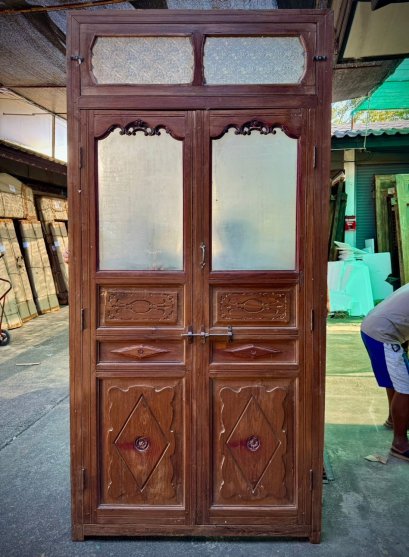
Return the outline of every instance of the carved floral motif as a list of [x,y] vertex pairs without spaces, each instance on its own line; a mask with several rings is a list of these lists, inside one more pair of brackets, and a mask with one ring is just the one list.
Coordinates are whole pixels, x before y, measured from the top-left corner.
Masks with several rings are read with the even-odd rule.
[[142,290],[133,288],[123,289],[108,289],[102,291],[102,295],[105,302],[103,310],[105,323],[134,322],[158,322],[177,323],[177,304],[178,292],[163,292]]
[[120,127],[119,135],[126,135],[131,136],[131,135],[135,136],[138,131],[143,132],[145,136],[161,136],[161,129],[164,129],[166,133],[170,134],[171,132],[169,128],[164,125],[158,125],[155,127],[150,127],[145,121],[141,120],[137,120],[123,127]]
[[251,120],[239,126],[236,124],[230,124],[224,128],[223,133],[224,134],[230,130],[231,128],[235,129],[235,135],[251,135],[252,131],[258,131],[261,135],[276,134],[276,128],[282,129],[282,126],[276,124],[270,125],[258,120]]
[[268,321],[289,323],[290,317],[290,292],[277,290],[266,292],[248,292],[242,291],[226,292],[217,292],[217,299],[218,319],[226,321]]

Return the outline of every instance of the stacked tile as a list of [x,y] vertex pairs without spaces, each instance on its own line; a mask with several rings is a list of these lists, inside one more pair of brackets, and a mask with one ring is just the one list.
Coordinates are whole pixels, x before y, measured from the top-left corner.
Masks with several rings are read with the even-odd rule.
[[52,273],[42,231],[41,223],[38,221],[26,221],[19,221],[21,236],[23,240],[23,248],[26,265],[33,291],[35,303],[40,314],[59,310],[59,305]]
[[37,316],[36,306],[34,302],[33,296],[25,264],[21,252],[19,244],[12,219],[0,219],[0,236],[1,250],[4,254],[4,261],[13,290],[16,301],[19,314],[23,322],[27,321]]
[[12,329],[23,326],[19,313],[15,296],[12,288],[6,295],[4,299],[3,296],[9,288],[10,279],[4,259],[4,256],[0,256],[0,314],[1,322],[0,324],[2,329]]
[[41,196],[37,200],[37,206],[39,215],[43,228],[43,232],[48,250],[58,298],[61,304],[68,304],[68,266],[64,261],[62,255],[65,249],[68,249],[68,238],[66,224],[68,220],[68,203],[66,199]]

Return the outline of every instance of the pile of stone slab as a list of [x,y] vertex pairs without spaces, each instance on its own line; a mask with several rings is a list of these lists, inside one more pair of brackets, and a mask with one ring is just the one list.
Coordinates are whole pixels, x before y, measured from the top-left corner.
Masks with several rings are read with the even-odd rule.
[[[63,251],[68,248],[67,231],[66,223],[68,219],[66,199],[58,199],[34,195],[33,190],[12,176],[4,173],[0,173],[0,251],[3,255],[0,259],[0,284],[0,298],[10,283],[12,287],[4,301],[3,328],[13,329],[19,326],[40,314],[59,310],[60,304],[68,302],[68,268],[62,257]],[[40,209],[38,216],[35,201]],[[58,213],[58,207],[64,208]],[[56,214],[61,220],[54,218]]]

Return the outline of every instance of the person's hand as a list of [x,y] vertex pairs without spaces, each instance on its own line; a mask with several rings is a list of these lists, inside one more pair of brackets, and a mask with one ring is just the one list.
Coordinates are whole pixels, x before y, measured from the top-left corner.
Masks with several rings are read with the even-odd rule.
[[64,261],[67,265],[69,262],[69,257],[70,253],[68,249],[64,251],[62,255]]

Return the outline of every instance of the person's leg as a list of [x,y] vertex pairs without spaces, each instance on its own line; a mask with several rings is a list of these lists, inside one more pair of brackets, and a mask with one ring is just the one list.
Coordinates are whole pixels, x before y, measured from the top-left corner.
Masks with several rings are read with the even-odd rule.
[[392,388],[386,388],[386,390],[388,401],[388,416],[384,424],[384,426],[390,429],[393,429],[393,422],[392,418],[391,411],[392,400],[395,393],[395,390]]
[[409,443],[407,435],[407,428],[409,420],[409,371],[407,363],[407,357],[400,345],[394,344],[384,344],[385,359],[389,374],[391,380],[395,391],[391,401],[391,414],[392,418],[394,435],[391,450],[391,454],[409,461]]
[[409,421],[409,394],[404,394],[395,392],[392,401],[391,407],[394,435],[392,446],[398,451],[402,453],[409,450],[409,443],[407,435],[407,428]]

